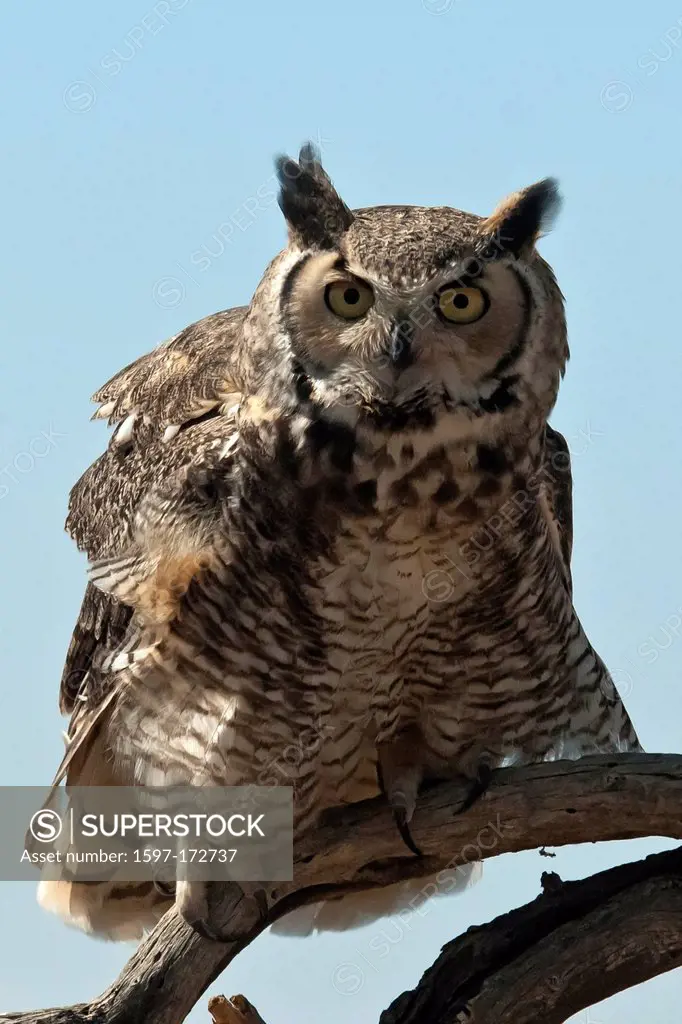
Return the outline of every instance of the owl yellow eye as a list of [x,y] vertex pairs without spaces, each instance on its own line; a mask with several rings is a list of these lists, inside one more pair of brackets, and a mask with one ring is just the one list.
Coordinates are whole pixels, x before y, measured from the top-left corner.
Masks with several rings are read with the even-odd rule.
[[371,287],[359,281],[347,282],[335,282],[328,285],[325,290],[325,301],[328,307],[335,315],[348,320],[360,318],[365,315],[374,302],[374,297]]
[[437,295],[437,303],[439,312],[447,321],[460,324],[467,324],[472,323],[481,318],[488,309],[489,303],[486,293],[475,287],[460,287],[448,286]]

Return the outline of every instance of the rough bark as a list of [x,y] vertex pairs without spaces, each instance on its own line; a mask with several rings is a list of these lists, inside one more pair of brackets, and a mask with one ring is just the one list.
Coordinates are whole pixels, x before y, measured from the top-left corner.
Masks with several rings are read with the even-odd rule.
[[555,874],[543,876],[544,892],[534,901],[469,932],[445,945],[436,963],[428,969],[415,990],[403,994],[381,1015],[380,1024],[510,1024],[561,1024],[574,1014],[620,991],[682,965],[682,848],[608,870],[580,881],[563,883]]
[[213,1024],[265,1024],[263,1019],[253,1005],[243,995],[235,995],[228,1000],[223,996],[217,996],[210,999],[208,1005],[209,1011],[213,1019]]
[[[526,849],[648,836],[682,839],[682,757],[677,755],[618,755],[497,771],[487,794],[464,815],[456,814],[465,793],[458,783],[442,783],[424,793],[410,830],[424,857],[407,856],[383,801],[372,801],[330,813],[327,823],[296,848],[294,883],[284,883],[271,918],[246,932],[239,942],[214,944],[195,935],[172,909],[138,948],[115,983],[99,998],[76,1006],[1,1016],[0,1022],[21,1021],[31,1024],[80,1024],[105,1021],[114,1024],[179,1024],[229,962],[277,916],[305,903],[441,871],[451,873],[468,862]],[[619,990],[682,963],[682,868],[676,851],[568,885],[450,943],[413,993],[403,995],[382,1015],[383,1024],[451,1024],[466,1004],[476,1024],[534,1021],[557,1022]],[[239,892],[227,890],[221,911],[225,923],[239,917]]]

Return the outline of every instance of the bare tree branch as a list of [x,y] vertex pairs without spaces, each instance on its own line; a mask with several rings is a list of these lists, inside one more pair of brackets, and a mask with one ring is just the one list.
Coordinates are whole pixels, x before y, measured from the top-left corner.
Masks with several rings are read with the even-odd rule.
[[209,999],[208,1008],[213,1020],[213,1024],[266,1024],[253,1005],[243,995],[235,995],[228,1000],[223,996],[217,996]]
[[[464,815],[456,814],[465,792],[457,783],[442,783],[424,792],[410,830],[425,857],[407,857],[387,809],[379,799],[328,814],[328,822],[296,847],[295,882],[280,886],[279,901],[270,919],[247,931],[239,942],[214,944],[195,935],[172,909],[138,948],[115,983],[95,1001],[68,1008],[4,1015],[0,1021],[33,1024],[100,1024],[179,1024],[226,965],[276,917],[304,904],[402,880],[445,872],[444,880],[468,862],[526,849],[657,835],[682,840],[682,757],[678,755],[619,755],[545,764],[496,772],[488,793]],[[679,935],[674,930],[674,916],[682,922],[679,912],[644,918],[646,908],[666,901],[660,895],[678,883],[645,873],[636,882],[654,889],[625,891],[626,884],[607,892],[624,903],[583,905],[567,885],[555,895],[565,901],[566,919],[558,922],[554,910],[540,915],[543,923],[521,928],[528,907],[511,913],[527,940],[500,948],[495,923],[469,933],[451,945],[473,942],[472,936],[488,934],[489,960],[476,948],[477,978],[459,976],[448,968],[439,979],[440,994],[450,1007],[469,999],[476,1024],[511,1021],[491,1006],[502,998],[500,984],[517,993],[537,956],[548,966],[537,979],[537,990],[523,997],[536,1004],[535,1016],[522,1016],[514,1003],[514,1024],[529,1020],[562,1021],[565,1005],[586,1005],[677,964]],[[588,970],[587,956],[597,963],[598,928],[603,932],[603,949],[608,950],[608,930],[627,913],[636,913],[647,947],[656,946],[648,961],[636,943],[622,962],[636,973],[620,971]],[[415,1015],[404,1000],[424,997],[402,996],[385,1014],[383,1024],[448,1024],[458,1016]],[[231,886],[220,909],[225,924],[239,918],[240,892]],[[570,972],[570,942],[586,948]],[[558,976],[553,1004],[542,986]],[[583,935],[569,931],[596,914]],[[570,909],[575,898],[582,908],[574,922]],[[645,870],[639,865],[627,865],[614,872]],[[599,885],[597,876],[575,886]],[[522,979],[515,981],[514,964]],[[431,970],[438,973],[442,958]]]
[[581,881],[562,883],[556,876],[536,900],[469,932],[447,944],[435,964],[427,970],[416,988],[400,996],[382,1016],[379,1024],[494,1024],[561,1024],[574,1014],[622,990],[682,965],[682,848],[604,871]]

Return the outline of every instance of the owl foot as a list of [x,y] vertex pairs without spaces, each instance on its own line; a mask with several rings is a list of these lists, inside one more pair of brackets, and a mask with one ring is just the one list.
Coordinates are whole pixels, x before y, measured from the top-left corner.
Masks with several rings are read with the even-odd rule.
[[423,853],[416,844],[411,834],[408,823],[410,819],[407,816],[407,809],[397,806],[392,808],[392,815],[398,831],[407,848],[418,857],[422,857]]
[[[224,883],[194,881],[177,883],[176,904],[181,915],[194,931],[202,937],[211,941],[224,943],[240,941],[249,935],[266,917],[269,909],[266,891],[260,884],[246,882]],[[224,921],[225,911],[223,904],[228,898],[228,887],[235,887],[241,891],[241,898],[237,897],[226,928]]]
[[493,773],[492,769],[488,764],[482,763],[478,768],[477,775],[472,783],[469,791],[462,804],[455,813],[460,814],[465,812],[471,808],[485,793],[489,787]]
[[377,748],[377,781],[381,792],[388,800],[397,829],[407,848],[418,857],[424,856],[415,843],[410,832],[409,823],[414,813],[419,788],[423,775],[419,754],[421,736],[416,728],[412,727],[393,739],[379,744]]

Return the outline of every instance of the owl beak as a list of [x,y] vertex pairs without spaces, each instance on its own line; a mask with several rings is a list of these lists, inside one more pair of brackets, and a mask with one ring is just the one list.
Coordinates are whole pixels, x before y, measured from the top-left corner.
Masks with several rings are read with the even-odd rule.
[[397,370],[401,371],[411,366],[414,361],[414,354],[412,349],[413,333],[413,324],[408,320],[402,319],[394,323],[391,331],[388,349],[388,354],[391,365]]

